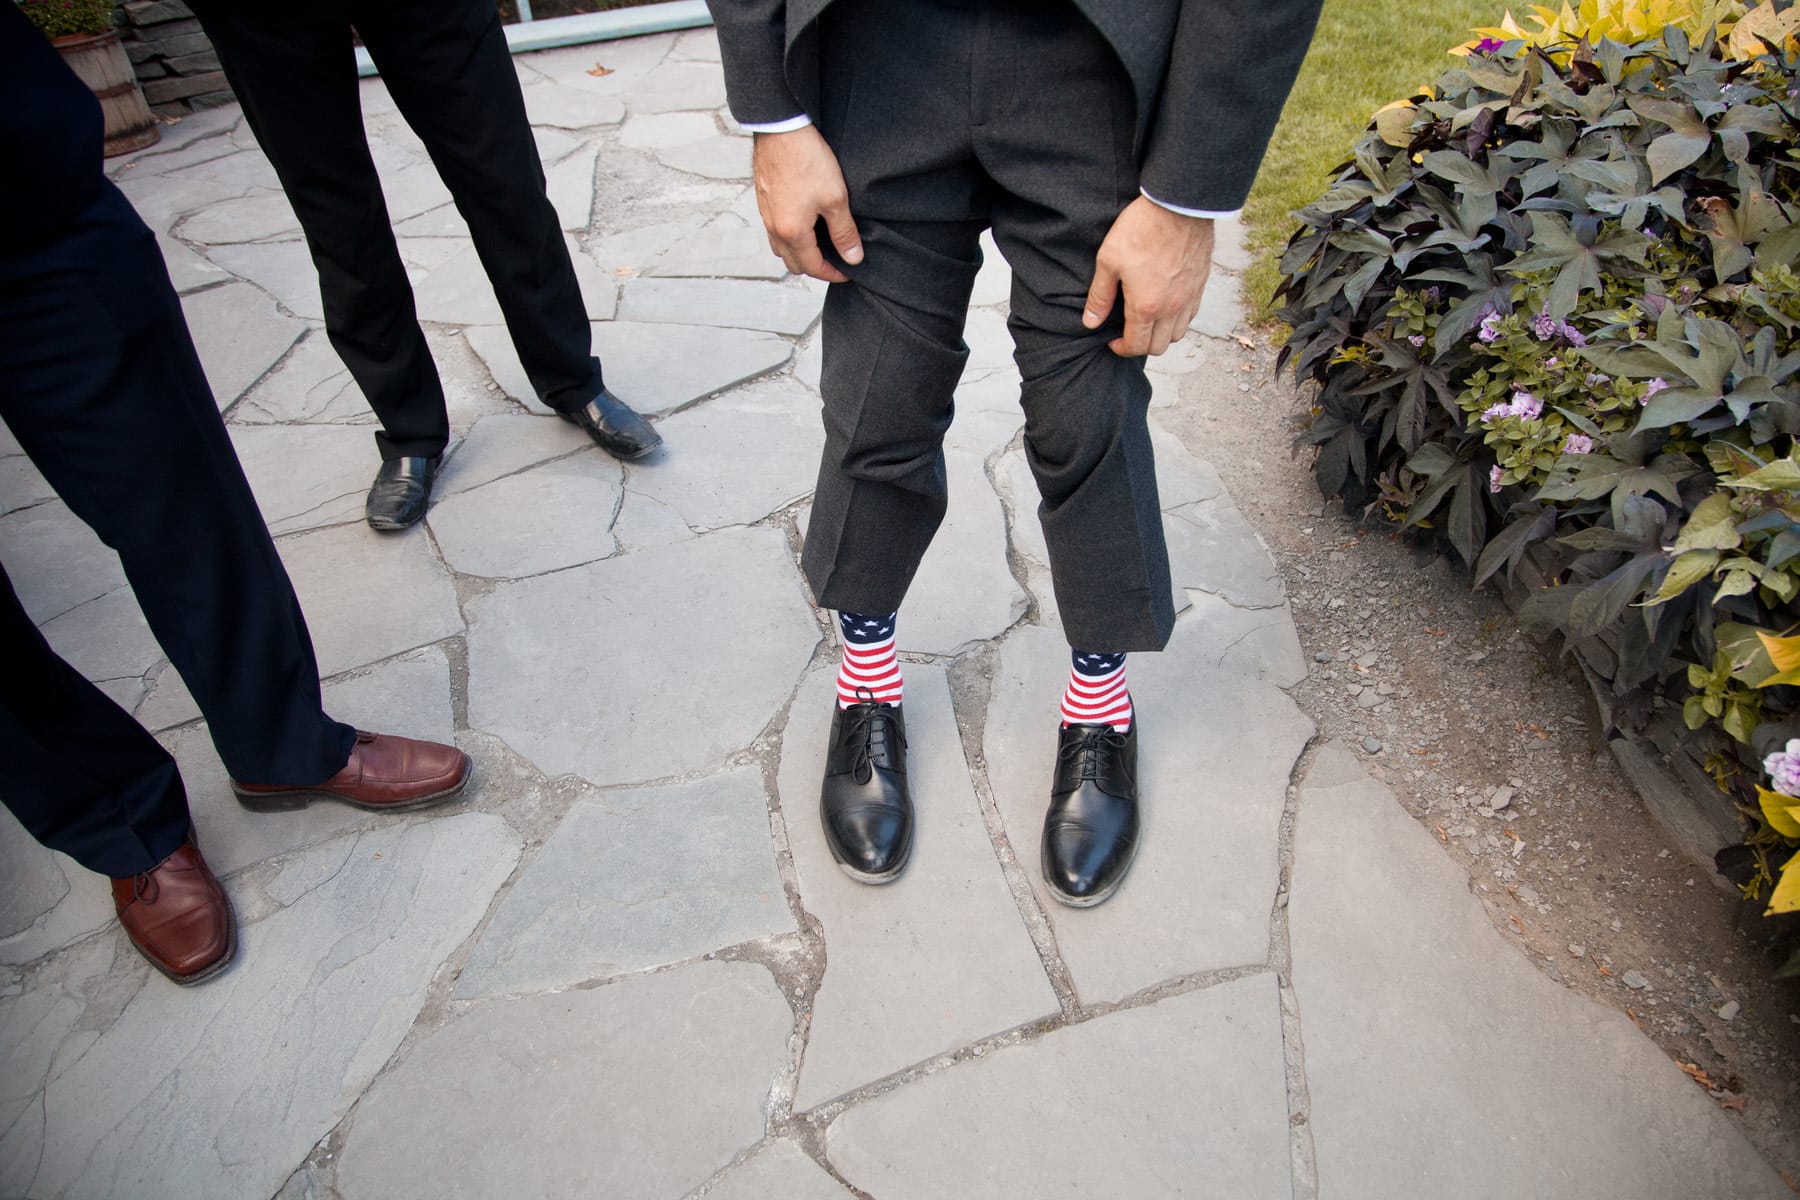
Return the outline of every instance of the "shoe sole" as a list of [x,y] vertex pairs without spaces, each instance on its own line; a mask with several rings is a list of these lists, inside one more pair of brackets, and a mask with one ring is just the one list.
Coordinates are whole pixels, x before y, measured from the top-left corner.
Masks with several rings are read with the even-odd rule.
[[412,528],[425,518],[422,512],[420,516],[409,522],[401,522],[386,518],[379,518],[365,517],[366,524],[371,528],[380,532],[397,532]]
[[472,761],[465,753],[463,757],[464,769],[454,784],[440,791],[406,801],[387,803],[360,801],[335,792],[314,788],[289,789],[278,792],[244,792],[233,780],[232,787],[239,804],[251,812],[268,813],[305,809],[315,799],[331,800],[370,812],[408,812],[438,804],[463,792],[472,778]]
[[219,959],[201,970],[184,976],[173,973],[133,943],[133,947],[151,966],[177,986],[190,987],[203,983],[224,972],[234,962],[237,945],[237,924],[234,910],[227,896],[224,901],[228,923],[228,941],[227,948]]
[[848,877],[859,883],[877,886],[893,882],[903,873],[910,861],[911,845],[909,843],[900,861],[888,871],[877,874],[870,874],[856,870],[833,852],[834,862]]
[[1128,876],[1139,847],[1134,843],[1130,854],[1122,867],[1118,876],[1105,888],[1090,895],[1079,897],[1067,895],[1045,880],[1045,888],[1052,898],[1066,907],[1082,909],[1095,907],[1109,899],[1120,887]]

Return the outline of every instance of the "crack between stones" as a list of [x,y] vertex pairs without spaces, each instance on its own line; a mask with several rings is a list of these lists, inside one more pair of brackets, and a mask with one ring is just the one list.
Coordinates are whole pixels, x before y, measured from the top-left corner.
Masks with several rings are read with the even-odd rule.
[[1292,954],[1288,915],[1295,861],[1295,840],[1298,818],[1298,799],[1303,780],[1324,741],[1316,731],[1295,761],[1285,791],[1283,811],[1279,825],[1278,850],[1280,865],[1278,890],[1270,912],[1270,966],[1276,973],[1279,996],[1287,1100],[1291,1180],[1294,1200],[1317,1200],[1319,1192],[1315,1149],[1310,1126],[1310,1094],[1306,1074],[1300,1007],[1292,976]]

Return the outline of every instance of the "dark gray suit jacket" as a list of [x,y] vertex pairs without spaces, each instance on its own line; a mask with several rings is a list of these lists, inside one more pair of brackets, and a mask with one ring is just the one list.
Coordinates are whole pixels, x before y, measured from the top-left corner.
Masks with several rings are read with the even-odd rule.
[[[1131,78],[1137,100],[1138,149],[1141,187],[1157,199],[1183,207],[1223,211],[1241,207],[1309,43],[1322,0],[1074,0],[1113,47]],[[816,117],[820,88],[816,21],[831,0],[707,0],[719,32],[730,107],[737,121],[755,124],[776,122],[804,113]]]

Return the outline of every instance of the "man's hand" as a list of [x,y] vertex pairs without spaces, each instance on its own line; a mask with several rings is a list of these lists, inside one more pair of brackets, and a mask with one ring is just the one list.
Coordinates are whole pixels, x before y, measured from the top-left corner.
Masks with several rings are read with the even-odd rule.
[[1086,301],[1082,324],[1096,330],[1110,315],[1122,286],[1125,320],[1124,335],[1109,342],[1109,349],[1123,357],[1161,354],[1184,335],[1196,315],[1211,266],[1214,237],[1214,221],[1175,213],[1141,196],[1127,206],[1113,224],[1098,252],[1095,275]]
[[830,282],[844,282],[848,278],[824,257],[816,237],[816,223],[823,217],[833,244],[846,263],[861,263],[863,252],[859,234],[849,212],[847,189],[837,159],[816,127],[810,125],[787,132],[754,134],[753,171],[758,204],[771,247],[790,271]]

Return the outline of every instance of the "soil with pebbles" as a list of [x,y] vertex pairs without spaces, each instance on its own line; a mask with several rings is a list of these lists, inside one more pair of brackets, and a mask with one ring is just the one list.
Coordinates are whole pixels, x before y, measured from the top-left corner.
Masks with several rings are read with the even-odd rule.
[[1592,729],[1593,702],[1577,671],[1525,637],[1496,593],[1470,590],[1466,571],[1454,560],[1403,542],[1382,522],[1360,523],[1321,501],[1306,455],[1290,451],[1295,422],[1306,406],[1288,377],[1273,378],[1274,351],[1257,339],[1204,339],[1202,368],[1183,378],[1181,404],[1156,416],[1213,464],[1281,569],[1310,675],[1289,693],[1318,725],[1320,738],[1342,740],[1464,868],[1497,928],[1545,974],[1567,987],[1626,1013],[1727,1110],[1756,1146],[1800,1192],[1800,983],[1776,981],[1764,950],[1747,933],[1759,919],[1710,869],[1687,859],[1647,811]]

